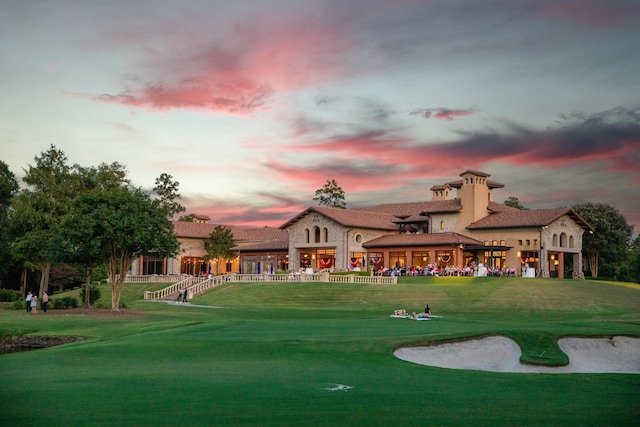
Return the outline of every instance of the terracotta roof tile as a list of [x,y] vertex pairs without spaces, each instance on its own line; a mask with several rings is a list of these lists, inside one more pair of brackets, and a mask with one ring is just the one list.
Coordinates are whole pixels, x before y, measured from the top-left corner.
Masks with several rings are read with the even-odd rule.
[[397,218],[390,214],[375,212],[353,209],[344,209],[319,206],[310,207],[287,222],[280,227],[283,229],[298,221],[306,216],[315,212],[323,215],[346,227],[361,227],[384,230],[397,230],[398,226],[392,223]]
[[467,229],[473,230],[482,229],[507,228],[520,228],[541,227],[546,226],[563,216],[568,215],[586,230],[592,230],[591,226],[578,215],[570,208],[565,207],[563,208],[522,210],[515,209],[507,210],[503,210],[489,215],[467,226]]
[[421,233],[419,234],[397,234],[384,236],[374,239],[363,244],[365,248],[385,247],[416,246],[431,246],[454,245],[464,244],[475,245],[481,245],[483,242],[455,233]]
[[180,221],[174,221],[173,223],[174,233],[176,237],[193,238],[208,238],[216,226],[220,225],[231,230],[235,239],[241,240],[244,235],[242,231],[238,227],[230,225],[199,223]]

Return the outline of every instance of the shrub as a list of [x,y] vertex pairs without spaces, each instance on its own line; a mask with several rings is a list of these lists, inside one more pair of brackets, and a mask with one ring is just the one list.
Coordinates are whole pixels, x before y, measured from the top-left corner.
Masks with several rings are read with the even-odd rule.
[[16,290],[6,289],[0,289],[0,302],[11,302],[15,301],[22,300],[21,294],[20,291]]
[[15,310],[25,310],[26,308],[26,306],[25,302],[20,299],[13,302],[10,307]]
[[[90,305],[94,305],[100,298],[101,297],[101,293],[99,288],[97,284],[92,284],[90,288],[89,303]],[[85,300],[85,296],[86,284],[82,286],[82,288],[80,292],[80,302],[81,300],[83,304]]]
[[64,298],[56,299],[51,299],[50,303],[54,309],[58,309],[77,308],[79,304],[78,305],[78,300],[74,297],[62,297]]

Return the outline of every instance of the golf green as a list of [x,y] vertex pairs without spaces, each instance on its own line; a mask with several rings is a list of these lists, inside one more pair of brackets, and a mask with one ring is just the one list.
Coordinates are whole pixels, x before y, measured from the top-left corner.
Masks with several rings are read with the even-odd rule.
[[[637,425],[640,394],[640,374],[587,374],[503,373],[435,368],[402,361],[392,354],[397,347],[499,334],[513,339],[521,346],[523,362],[565,365],[568,357],[558,348],[557,339],[564,336],[640,336],[640,286],[626,283],[548,279],[433,277],[401,278],[397,285],[371,285],[315,283],[228,283],[193,299],[190,304],[174,305],[140,300],[146,285],[126,284],[123,299],[128,308],[114,315],[104,310],[60,310],[34,315],[7,309],[0,311],[0,323],[5,334],[74,335],[85,338],[71,344],[0,356],[0,425],[46,425],[181,426],[185,425],[256,426],[383,426],[429,424],[448,426],[534,426]],[[419,312],[428,302],[437,318],[423,322],[389,318],[396,308]],[[102,300],[109,301],[109,289],[102,289]]]

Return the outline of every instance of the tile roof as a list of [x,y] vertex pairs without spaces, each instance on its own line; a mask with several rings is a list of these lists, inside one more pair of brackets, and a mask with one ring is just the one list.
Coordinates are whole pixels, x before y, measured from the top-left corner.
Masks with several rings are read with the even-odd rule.
[[345,227],[360,227],[383,230],[397,230],[397,225],[393,224],[393,221],[398,219],[394,216],[389,214],[355,209],[344,209],[318,206],[309,207],[309,208],[279,227],[282,229],[286,228],[296,222],[313,213],[318,213],[329,218]]
[[181,221],[173,221],[173,226],[175,237],[192,238],[208,238],[216,226],[220,225],[231,230],[234,236],[234,239],[241,239],[244,235],[238,227],[234,226],[218,224],[201,223]]
[[586,230],[593,230],[589,224],[570,208],[565,207],[561,208],[545,209],[522,210],[514,209],[498,211],[468,225],[466,228],[470,230],[505,228],[522,228],[541,227],[546,226],[563,216],[567,215],[577,222],[580,226]]
[[429,246],[458,245],[462,244],[471,245],[481,245],[482,242],[462,235],[457,233],[422,233],[418,234],[401,234],[387,235],[369,241],[361,245],[365,248],[385,247],[416,246]]
[[350,210],[364,211],[388,214],[401,218],[405,218],[423,213],[446,213],[457,212],[462,209],[461,201],[458,199],[451,199],[449,200],[443,200],[416,202],[383,204],[362,208],[355,208]]
[[287,250],[289,245],[289,235],[287,231],[282,229],[270,227],[264,227],[260,228],[252,228],[242,229],[248,239],[246,243],[241,242],[231,250],[238,251],[255,251],[278,250]]

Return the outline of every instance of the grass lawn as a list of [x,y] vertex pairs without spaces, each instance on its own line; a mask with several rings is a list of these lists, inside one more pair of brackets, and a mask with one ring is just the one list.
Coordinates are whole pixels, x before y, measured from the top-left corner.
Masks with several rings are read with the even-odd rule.
[[[34,315],[12,310],[0,310],[0,329],[6,333],[22,331],[40,335],[80,335],[87,339],[63,346],[0,356],[0,425],[59,425],[170,426],[205,425],[234,426],[409,426],[433,424],[443,426],[624,426],[638,425],[640,417],[640,374],[516,374],[453,370],[416,365],[396,359],[392,353],[397,346],[500,333],[516,340],[523,349],[523,359],[533,363],[543,361],[535,356],[545,351],[547,364],[565,364],[568,360],[555,344],[558,336],[640,335],[640,284],[550,279],[419,277],[400,279],[398,285],[371,285],[320,283],[228,283],[192,300],[192,304],[221,307],[204,308],[140,301],[147,285],[126,284],[123,299],[127,307],[119,316],[60,310]],[[425,322],[389,318],[395,308],[419,312],[426,302],[440,318]],[[102,301],[110,301],[110,290],[102,288]]]

